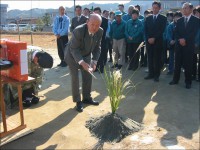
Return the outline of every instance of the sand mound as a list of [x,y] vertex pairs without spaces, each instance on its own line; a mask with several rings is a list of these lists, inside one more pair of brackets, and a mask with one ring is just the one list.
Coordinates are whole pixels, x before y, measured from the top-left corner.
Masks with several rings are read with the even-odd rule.
[[140,130],[142,127],[142,125],[136,122],[131,119],[119,116],[118,114],[113,114],[109,113],[107,114],[96,118],[92,118],[86,122],[86,127],[89,129],[93,136],[97,137],[100,140],[106,142],[119,142],[124,138],[129,135]]

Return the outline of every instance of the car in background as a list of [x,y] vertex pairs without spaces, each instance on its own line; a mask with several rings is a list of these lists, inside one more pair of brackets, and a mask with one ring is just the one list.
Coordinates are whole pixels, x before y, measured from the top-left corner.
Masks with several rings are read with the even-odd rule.
[[31,30],[35,32],[38,31],[43,31],[44,25],[35,25],[35,24],[31,26]]
[[8,24],[4,26],[3,29],[3,30],[8,31],[17,31],[17,27],[18,28],[16,24]]
[[0,28],[1,31],[4,30],[6,25],[2,24],[1,23]]
[[18,24],[19,28],[19,31],[26,31],[31,29],[29,28],[31,28],[29,24]]

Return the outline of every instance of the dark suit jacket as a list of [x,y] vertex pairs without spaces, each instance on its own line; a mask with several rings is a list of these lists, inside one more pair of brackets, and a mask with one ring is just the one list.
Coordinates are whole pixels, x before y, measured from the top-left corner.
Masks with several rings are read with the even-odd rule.
[[88,18],[84,17],[86,16],[81,15],[81,17],[79,21],[78,22],[78,17],[77,16],[73,18],[72,19],[71,27],[70,28],[70,32],[71,32],[78,26],[82,24],[86,23],[86,22]]
[[153,19],[153,15],[147,17],[145,21],[145,36],[147,41],[150,38],[155,38],[155,41],[160,39],[161,41],[163,38],[163,33],[165,29],[166,25],[167,19],[166,17],[160,14],[158,14],[157,18],[154,24]]
[[102,19],[101,28],[103,28],[103,35],[102,39],[106,40],[105,39],[106,33],[108,26],[108,19],[102,16],[101,15]]
[[[189,45],[186,47],[194,50],[195,40],[195,38],[200,27],[199,28],[200,23],[200,19],[192,15],[189,20],[185,29],[184,17],[183,17],[179,19],[178,18],[177,24],[175,28],[175,36],[177,41],[182,38],[184,38],[186,41],[186,45]],[[180,46],[182,46],[178,43],[180,42],[177,42],[179,47]]]
[[101,28],[94,34],[93,38],[93,42],[91,44],[91,38],[89,35],[87,24],[83,24],[74,29],[72,33],[72,36],[67,46],[67,54],[65,55],[72,55],[72,56],[77,63],[81,60],[84,59],[82,60],[89,59],[86,57],[91,57],[91,52],[93,57],[92,60],[98,61],[101,51],[101,45],[100,47],[101,40],[103,33],[103,29]]

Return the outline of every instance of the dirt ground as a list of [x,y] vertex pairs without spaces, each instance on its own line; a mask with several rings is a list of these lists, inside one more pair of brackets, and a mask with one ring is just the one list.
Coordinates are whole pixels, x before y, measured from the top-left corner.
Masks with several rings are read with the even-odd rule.
[[[136,71],[132,81],[136,84],[138,84],[135,89],[127,95],[126,99],[123,100],[117,113],[121,115],[126,116],[144,125],[144,129],[127,137],[119,143],[102,143],[93,137],[85,126],[86,121],[91,117],[99,116],[107,113],[111,111],[109,100],[103,80],[99,73],[94,73],[97,79],[93,79],[92,97],[96,100],[100,102],[100,106],[88,106],[84,105],[84,112],[78,113],[75,109],[75,103],[72,102],[71,89],[71,81],[68,68],[60,68],[56,67],[59,62],[59,59],[57,54],[55,38],[53,35],[33,35],[33,41],[34,45],[43,47],[48,52],[52,54],[54,58],[54,67],[51,69],[45,70],[45,79],[39,95],[41,99],[39,103],[24,110],[25,122],[29,128],[34,129],[34,133],[28,135],[1,147],[4,149],[91,149],[95,148],[112,149],[193,149],[199,149],[199,82],[194,81],[190,90],[185,88],[183,72],[179,85],[171,86],[167,83],[171,82],[172,76],[166,75],[166,68],[164,68],[160,78],[160,82],[156,83],[151,80],[145,81],[144,78],[147,73],[145,72],[146,68],[141,68]],[[15,108],[7,111],[12,119],[15,120],[19,119],[18,109]],[[1,38],[18,39],[18,35],[1,35]],[[30,45],[30,36],[25,35],[21,35],[21,41],[27,41]],[[131,76],[134,71],[123,71],[123,75]],[[110,62],[108,65],[112,65]]]

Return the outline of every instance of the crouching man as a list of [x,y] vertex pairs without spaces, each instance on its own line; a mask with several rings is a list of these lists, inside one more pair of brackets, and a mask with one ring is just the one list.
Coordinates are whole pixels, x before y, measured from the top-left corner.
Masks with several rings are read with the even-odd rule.
[[[43,69],[46,68],[52,68],[53,64],[53,59],[51,55],[46,52],[45,52],[39,47],[32,46],[28,46],[27,52],[28,58],[28,75],[31,77],[35,78],[35,82],[29,83],[24,84],[22,87],[22,91],[23,105],[24,107],[28,107],[32,105],[30,104],[35,104],[39,102],[39,98],[37,97],[38,93],[38,92],[41,87],[43,76]],[[6,84],[4,87],[5,102],[8,104],[9,103],[11,103],[11,108],[12,106],[12,105],[18,98],[18,96],[17,89],[10,84]]]

